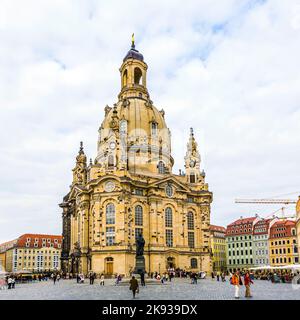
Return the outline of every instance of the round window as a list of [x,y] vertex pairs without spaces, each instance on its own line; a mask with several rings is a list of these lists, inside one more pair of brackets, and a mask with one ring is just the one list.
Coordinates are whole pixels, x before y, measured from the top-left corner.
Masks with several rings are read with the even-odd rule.
[[105,184],[104,189],[106,192],[110,192],[114,191],[115,187],[115,183],[113,181],[109,181]]

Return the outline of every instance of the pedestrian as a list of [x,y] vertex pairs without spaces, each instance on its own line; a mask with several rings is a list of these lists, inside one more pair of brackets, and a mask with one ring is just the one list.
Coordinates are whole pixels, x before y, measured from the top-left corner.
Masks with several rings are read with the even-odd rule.
[[0,290],[5,290],[6,288],[6,282],[4,278],[0,278]]
[[100,285],[103,285],[104,287],[104,278],[105,280],[104,274],[101,274],[100,279]]
[[140,276],[141,278],[141,286],[145,286],[145,276],[144,272],[141,272]]
[[252,296],[250,290],[250,284],[253,284],[253,282],[250,276],[249,271],[246,271],[245,275],[244,276],[244,284],[246,288],[245,295],[246,298],[251,298]]
[[220,274],[218,270],[217,275],[217,281],[221,280],[220,279]]
[[90,284],[91,285],[95,284],[94,283],[95,276],[93,272],[91,272],[89,276]]
[[12,277],[11,286],[12,289],[15,289],[15,277]]
[[135,276],[132,276],[132,279],[130,281],[130,285],[129,290],[131,290],[133,294],[133,300],[135,297],[136,293],[140,292],[138,291],[139,287],[137,279],[136,280]]
[[225,276],[225,272],[222,272],[221,276],[222,282],[225,282],[226,280]]
[[236,271],[232,276],[231,280],[231,284],[234,285],[235,289],[235,298],[238,299],[239,299],[239,293],[240,283],[241,281],[239,271]]
[[214,273],[215,272],[212,272],[211,275],[212,280],[214,280],[214,276],[215,278]]
[[57,275],[55,273],[53,276],[53,282],[55,286],[55,284],[57,279]]
[[13,277],[9,276],[7,281],[8,287],[8,289],[11,289],[12,283],[12,278]]

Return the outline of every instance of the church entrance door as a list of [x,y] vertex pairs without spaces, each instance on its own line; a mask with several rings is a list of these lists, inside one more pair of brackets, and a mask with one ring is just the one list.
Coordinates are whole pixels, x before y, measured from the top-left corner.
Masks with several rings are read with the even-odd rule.
[[173,257],[168,257],[167,260],[167,266],[168,270],[170,268],[175,268],[175,258]]
[[113,274],[113,258],[109,257],[110,258],[106,258],[105,261],[105,267],[106,271],[105,273],[110,275]]

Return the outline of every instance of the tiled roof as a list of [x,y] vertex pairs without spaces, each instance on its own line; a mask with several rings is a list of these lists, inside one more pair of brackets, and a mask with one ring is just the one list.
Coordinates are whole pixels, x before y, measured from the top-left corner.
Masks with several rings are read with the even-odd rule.
[[226,232],[226,228],[225,228],[221,226],[214,225],[210,225],[210,231],[217,231],[225,233]]
[[[252,225],[254,220],[258,218],[256,217],[252,217],[248,218],[241,218],[228,225],[226,231],[226,236],[232,236],[247,235],[252,234]],[[251,224],[251,227],[248,225]]]
[[[62,236],[60,235],[39,234],[22,234],[17,240],[16,248],[17,247],[23,247],[36,248],[47,247],[51,247],[52,243],[54,245],[52,247],[57,248],[61,247],[62,240]],[[30,241],[26,241],[29,240],[30,238]],[[57,245],[59,244],[60,246]]]
[[251,223],[257,218],[255,217],[251,217],[249,218],[241,218],[228,225],[227,227],[237,225],[249,223]]
[[292,235],[292,229],[295,228],[296,228],[296,222],[291,220],[280,220],[276,222],[275,222],[270,229],[270,238],[274,239],[277,238],[290,237],[295,235]]

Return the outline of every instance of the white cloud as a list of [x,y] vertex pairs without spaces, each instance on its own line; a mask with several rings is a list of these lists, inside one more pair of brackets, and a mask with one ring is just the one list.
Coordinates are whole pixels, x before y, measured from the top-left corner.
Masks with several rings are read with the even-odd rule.
[[104,116],[104,105],[115,103],[120,85],[118,69],[129,47],[131,33],[135,31],[137,47],[143,54],[148,65],[148,85],[152,99],[157,107],[165,109],[167,122],[172,132],[175,172],[182,168],[189,127],[194,126],[209,185],[214,194],[211,222],[225,225],[241,215],[250,215],[255,211],[266,215],[279,207],[236,206],[232,201],[237,197],[261,197],[300,191],[298,166],[299,162],[300,78],[298,69],[300,52],[299,4],[294,1],[233,1],[187,1],[183,6],[181,1],[145,1],[142,9],[139,1],[25,1],[6,0],[1,2],[0,21],[0,117],[1,121],[0,164],[1,183],[0,188],[0,242],[13,238],[24,232],[61,232],[60,209],[57,205],[68,190],[79,141],[83,140],[88,157],[95,157],[98,128]]

